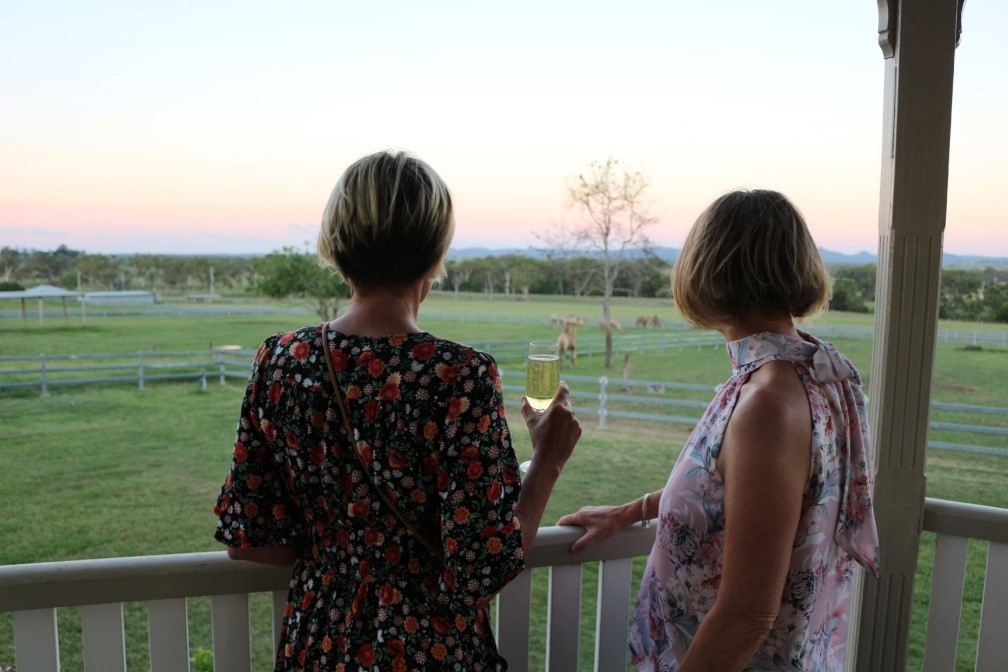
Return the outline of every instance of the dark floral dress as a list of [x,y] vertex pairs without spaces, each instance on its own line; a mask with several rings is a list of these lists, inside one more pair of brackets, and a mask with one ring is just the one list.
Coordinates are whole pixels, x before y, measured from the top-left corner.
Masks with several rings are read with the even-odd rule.
[[232,466],[214,511],[219,517],[216,539],[232,547],[295,545],[304,549],[294,566],[275,670],[491,670],[506,666],[498,654],[483,599],[492,596],[524,568],[521,533],[514,511],[520,488],[517,465],[504,414],[500,380],[495,361],[487,354],[422,332],[375,338],[329,333],[332,362],[347,405],[354,436],[377,483],[416,529],[439,544],[443,557],[431,552],[395,518],[361,467],[344,429],[325,366],[320,325],[267,338],[256,356],[238,423]]

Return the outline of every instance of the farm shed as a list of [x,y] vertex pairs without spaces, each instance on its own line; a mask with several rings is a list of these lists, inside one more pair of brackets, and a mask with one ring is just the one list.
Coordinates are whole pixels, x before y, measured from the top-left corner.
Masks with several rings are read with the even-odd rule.
[[[64,323],[68,320],[66,301],[69,296],[79,301],[83,295],[83,292],[68,290],[51,285],[41,285],[24,290],[6,291],[0,292],[0,301],[7,300],[20,300],[22,322],[27,322],[26,300],[37,300],[39,325],[44,325],[44,301],[54,299],[60,299],[63,309]],[[82,308],[82,323],[86,323],[86,316]]]
[[88,292],[83,295],[83,302],[92,305],[150,305],[156,303],[155,298],[153,293],[149,291],[102,291],[98,292]]

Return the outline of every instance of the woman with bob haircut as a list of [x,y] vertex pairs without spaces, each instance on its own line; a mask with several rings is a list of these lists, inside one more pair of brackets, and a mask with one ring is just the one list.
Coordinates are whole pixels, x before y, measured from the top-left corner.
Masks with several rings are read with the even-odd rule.
[[336,184],[324,212],[318,243],[319,260],[340,274],[352,289],[348,309],[336,320],[268,337],[258,350],[240,413],[231,468],[217,501],[217,539],[227,545],[231,558],[293,567],[275,670],[504,670],[486,614],[488,601],[522,570],[552,490],[581,433],[564,383],[548,410],[538,415],[523,400],[522,409],[535,451],[522,484],[506,420],[499,371],[492,356],[423,331],[417,323],[418,308],[443,270],[454,227],[451,195],[442,180],[426,163],[405,153],[379,152],[352,163]]
[[640,670],[677,672],[754,670],[837,671],[845,667],[849,607],[855,563],[878,575],[878,543],[871,498],[873,476],[865,404],[860,377],[850,361],[829,344],[796,329],[793,320],[819,313],[828,303],[831,280],[800,213],[781,193],[765,190],[734,191],[717,199],[701,214],[689,234],[673,271],[672,288],[678,310],[693,324],[716,329],[724,335],[733,373],[718,392],[681,451],[664,489],[619,506],[591,506],[561,518],[558,524],[582,526],[585,532],[570,549],[576,552],[637,521],[645,528],[657,517],[656,539],[643,576],[631,625],[630,646],[631,660]]

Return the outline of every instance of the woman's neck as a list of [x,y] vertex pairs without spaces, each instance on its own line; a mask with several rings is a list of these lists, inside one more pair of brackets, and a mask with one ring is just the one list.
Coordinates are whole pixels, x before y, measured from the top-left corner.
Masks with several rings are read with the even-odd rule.
[[734,319],[727,324],[718,329],[727,341],[734,341],[756,333],[768,332],[780,334],[797,338],[799,334],[790,315],[749,314]]
[[365,336],[385,336],[400,333],[414,333],[422,331],[417,322],[419,306],[429,291],[430,281],[422,280],[400,291],[384,288],[374,288],[363,292],[353,291],[347,310],[338,318],[331,322],[332,328],[346,334]]

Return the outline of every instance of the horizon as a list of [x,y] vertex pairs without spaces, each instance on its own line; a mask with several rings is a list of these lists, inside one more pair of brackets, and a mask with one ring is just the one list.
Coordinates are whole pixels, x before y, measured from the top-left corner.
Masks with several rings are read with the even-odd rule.
[[[225,258],[255,258],[281,252],[281,250],[273,250],[266,252],[125,252],[93,252],[86,250],[78,250],[66,245],[71,250],[78,253],[103,255],[113,257],[151,256]],[[526,255],[535,258],[535,253],[545,253],[551,248],[537,247],[529,245],[522,247],[510,246],[476,245],[460,247],[453,244],[449,249],[446,258],[450,259],[461,253],[470,253],[465,258],[482,258],[482,256],[498,256],[504,254]],[[845,252],[817,246],[827,264],[836,263],[849,263],[853,265],[863,263],[854,259],[867,257],[877,260],[878,252],[865,249],[852,252]],[[951,258],[969,263],[991,262],[998,263],[1008,263],[1008,255],[967,253],[955,253],[944,249],[942,255],[946,259]],[[680,252],[682,247],[676,246],[653,245],[652,250]],[[599,253],[588,250],[579,250],[576,257],[588,257]],[[51,249],[24,249],[27,253],[53,252],[56,248]],[[307,248],[294,249],[302,253],[314,254],[314,250]],[[477,252],[486,254],[478,257]],[[660,254],[656,254],[660,258],[665,258]]]
[[[366,153],[387,147],[408,149],[431,164],[449,184],[456,206],[456,247],[533,247],[538,233],[580,221],[567,204],[566,184],[592,162],[614,157],[649,178],[648,211],[659,221],[647,230],[655,246],[680,247],[694,218],[717,196],[738,186],[780,189],[803,211],[818,246],[844,254],[877,253],[884,61],[877,43],[877,8],[871,3],[819,6],[799,0],[774,0],[756,7],[740,0],[715,8],[682,3],[648,3],[483,7],[453,2],[336,7],[316,1],[290,8],[186,4],[170,8],[104,0],[84,6],[60,0],[44,4],[16,0],[0,5],[0,60],[18,66],[0,69],[0,125],[18,132],[0,135],[0,246],[44,250],[60,246],[102,254],[261,254],[313,242],[329,191],[344,167]],[[956,57],[945,252],[958,255],[1008,257],[1008,204],[999,195],[1008,175],[1008,40],[1008,7],[1003,3],[967,3]]]

